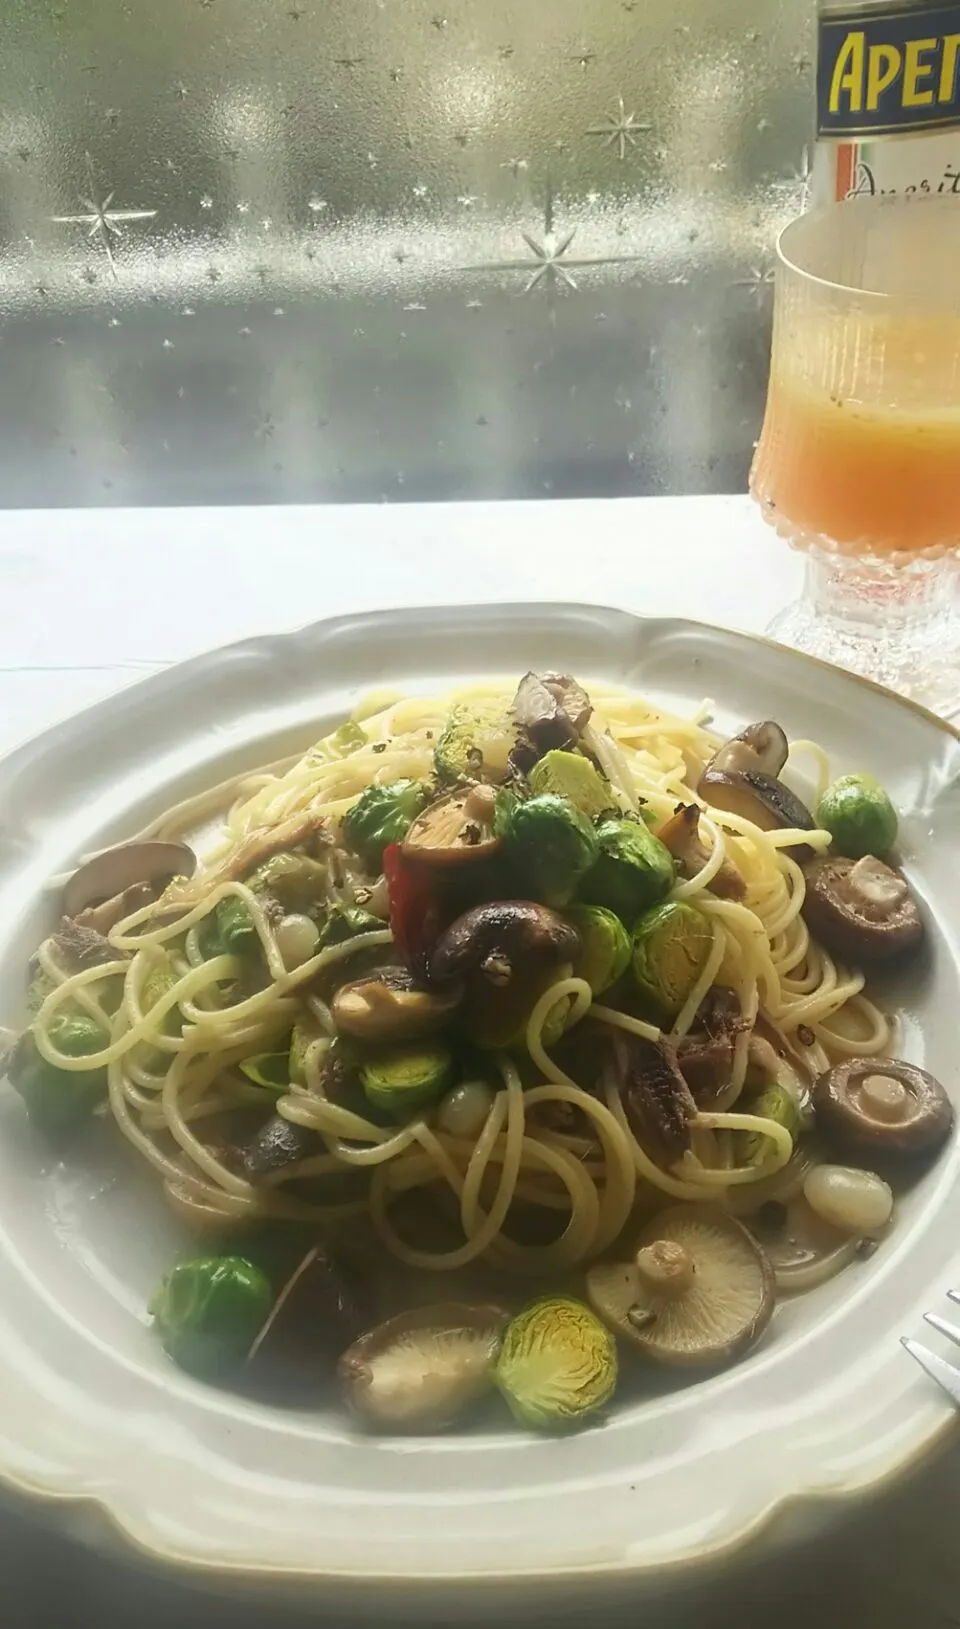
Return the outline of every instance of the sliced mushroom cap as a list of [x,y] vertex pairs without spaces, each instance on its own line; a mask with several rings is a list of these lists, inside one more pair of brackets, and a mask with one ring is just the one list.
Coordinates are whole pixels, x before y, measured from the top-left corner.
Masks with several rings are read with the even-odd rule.
[[341,1357],[337,1372],[346,1401],[356,1416],[368,1425],[382,1429],[418,1431],[441,1429],[452,1421],[487,1390],[508,1314],[497,1306],[444,1303],[403,1312],[360,1337]]
[[815,1083],[813,1097],[818,1129],[842,1147],[867,1153],[909,1157],[933,1152],[948,1139],[954,1122],[954,1109],[942,1085],[926,1070],[899,1060],[873,1057],[848,1059],[826,1071]]
[[856,861],[838,856],[827,856],[816,860],[806,868],[806,892],[802,914],[812,934],[832,953],[848,961],[877,964],[895,960],[917,948],[923,938],[924,928],[918,905],[905,878],[872,855]]
[[[762,830],[814,830],[815,823],[809,811],[800,799],[782,782],[770,775],[754,770],[733,771],[719,770],[708,765],[699,782],[698,792],[707,804],[750,821]],[[806,844],[797,844],[789,852],[800,861],[810,858],[812,852]]]
[[485,784],[478,784],[467,790],[456,792],[432,804],[415,820],[402,844],[404,855],[435,865],[448,865],[487,857],[499,847],[499,839],[492,833],[496,794],[495,789]]
[[285,1283],[248,1353],[247,1368],[252,1378],[281,1381],[296,1388],[316,1389],[327,1379],[336,1360],[360,1329],[367,1311],[365,1286],[318,1245],[309,1251]]
[[63,891],[63,910],[67,916],[76,917],[86,909],[112,899],[137,884],[149,884],[158,892],[175,877],[191,877],[196,869],[196,856],[186,844],[174,842],[135,841],[118,845],[99,853],[79,868],[69,879]]
[[774,721],[768,720],[750,725],[719,748],[708,767],[721,771],[735,772],[754,771],[773,777],[778,777],[787,760],[789,749],[787,737],[781,726]]
[[587,1275],[587,1293],[594,1310],[612,1330],[658,1363],[689,1367],[718,1367],[742,1355],[756,1342],[770,1320],[775,1300],[773,1272],[762,1250],[743,1226],[716,1207],[690,1203],[661,1212],[641,1235],[637,1254],[631,1262],[595,1264]]
[[363,1040],[380,1042],[416,1039],[436,1032],[445,1022],[458,1003],[460,991],[456,988],[442,992],[422,990],[408,969],[397,967],[382,967],[340,987],[333,999],[331,1010],[338,1032],[351,1035]]
[[[781,1201],[769,1200],[744,1222],[761,1247],[774,1275],[777,1291],[784,1294],[803,1293],[828,1281],[857,1258],[863,1244],[861,1236],[831,1225],[814,1211],[799,1189]],[[808,1168],[803,1181],[811,1174]]]

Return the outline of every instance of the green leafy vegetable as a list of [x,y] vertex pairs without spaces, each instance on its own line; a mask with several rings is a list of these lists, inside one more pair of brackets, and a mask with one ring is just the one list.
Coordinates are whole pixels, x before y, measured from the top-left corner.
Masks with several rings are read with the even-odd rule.
[[666,896],[675,881],[675,866],[669,851],[643,824],[632,820],[611,818],[601,821],[595,833],[600,856],[581,884],[580,896],[583,900],[607,907],[630,927],[642,912]]
[[177,1264],[164,1279],[149,1306],[165,1351],[182,1368],[200,1377],[215,1378],[240,1367],[272,1307],[273,1293],[266,1274],[251,1261],[241,1256],[196,1257]]
[[247,878],[247,884],[255,894],[271,894],[286,910],[307,911],[315,907],[327,896],[327,865],[298,851],[278,853],[270,857]]
[[338,905],[331,907],[320,933],[318,948],[324,948],[342,943],[360,934],[384,929],[386,925],[384,921],[359,907]]
[[574,897],[581,880],[594,864],[598,855],[597,837],[591,824],[567,798],[548,793],[521,800],[508,791],[498,794],[494,831],[505,843],[510,860],[523,878],[525,892],[531,899],[555,907],[562,907]]
[[647,911],[636,924],[633,936],[633,971],[638,986],[663,1016],[674,1017],[681,1011],[703,970],[712,948],[713,936],[711,925],[701,912],[683,901],[667,901]]
[[817,824],[831,833],[835,849],[845,857],[856,860],[871,855],[881,860],[886,858],[894,846],[898,833],[898,817],[890,798],[878,781],[868,774],[842,776],[827,788],[816,811]]
[[381,868],[384,849],[389,845],[402,841],[413,821],[423,809],[429,797],[423,784],[410,780],[401,780],[386,786],[370,785],[343,817],[342,834],[345,844],[358,855],[371,870]]
[[206,947],[208,955],[223,954],[245,955],[255,948],[259,942],[255,927],[246,904],[242,898],[236,895],[227,895],[217,903],[213,915],[213,933],[206,936]]
[[288,1051],[256,1054],[242,1061],[239,1065],[241,1072],[254,1084],[276,1091],[287,1091],[292,1077],[290,1055]]

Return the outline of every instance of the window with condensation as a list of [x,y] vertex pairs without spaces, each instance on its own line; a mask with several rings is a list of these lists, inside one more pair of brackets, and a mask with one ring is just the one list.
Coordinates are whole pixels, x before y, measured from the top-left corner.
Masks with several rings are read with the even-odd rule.
[[804,202],[813,111],[813,6],[762,0],[5,0],[0,21],[0,487],[4,505],[362,500],[692,492],[742,489],[763,405],[775,232]]

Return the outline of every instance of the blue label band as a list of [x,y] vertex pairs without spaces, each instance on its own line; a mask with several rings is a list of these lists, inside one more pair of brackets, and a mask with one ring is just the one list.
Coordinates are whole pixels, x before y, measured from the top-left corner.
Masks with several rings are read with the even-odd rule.
[[817,78],[818,135],[842,138],[960,127],[960,3],[908,6],[901,1],[888,7],[851,7],[820,14]]

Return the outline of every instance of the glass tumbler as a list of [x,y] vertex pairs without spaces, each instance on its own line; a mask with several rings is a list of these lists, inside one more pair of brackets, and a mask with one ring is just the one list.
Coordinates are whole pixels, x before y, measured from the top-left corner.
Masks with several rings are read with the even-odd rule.
[[892,197],[852,200],[804,215],[785,229],[778,242],[772,357],[765,418],[751,473],[751,492],[780,536],[806,554],[806,584],[800,600],[776,618],[769,631],[778,640],[879,681],[949,717],[960,709],[960,624],[957,613],[957,555],[960,548],[960,205],[953,199]]

